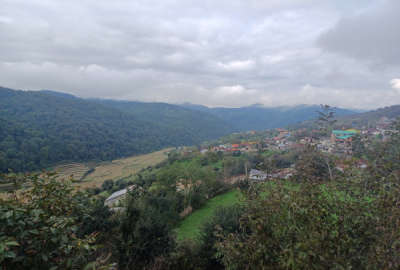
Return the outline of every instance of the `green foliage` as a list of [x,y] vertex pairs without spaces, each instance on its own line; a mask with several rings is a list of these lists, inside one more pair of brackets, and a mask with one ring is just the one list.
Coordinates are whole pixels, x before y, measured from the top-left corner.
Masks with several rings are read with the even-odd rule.
[[240,232],[225,236],[223,241],[217,243],[219,251],[223,256],[223,262],[227,269],[390,269],[397,269],[400,265],[400,234],[398,227],[400,220],[400,213],[398,199],[400,195],[400,187],[392,181],[389,190],[387,185],[376,185],[373,192],[365,188],[364,182],[357,181],[351,182],[345,180],[319,184],[305,181],[294,188],[284,182],[277,182],[273,185],[267,185],[262,189],[249,194],[247,202],[247,209],[241,219]]
[[145,266],[153,263],[156,258],[168,254],[173,248],[175,243],[171,233],[171,218],[170,214],[173,210],[169,202],[162,199],[158,196],[150,193],[144,193],[140,190],[134,190],[129,196],[126,210],[121,214],[120,221],[119,234],[116,245],[118,252],[119,269],[141,269]]
[[359,158],[363,157],[366,153],[365,140],[367,139],[360,135],[361,134],[356,134],[356,135],[352,137],[352,150],[353,156]]
[[240,232],[240,218],[243,213],[243,209],[239,204],[230,206],[217,208],[215,212],[213,217],[203,225],[201,232],[200,243],[200,247],[198,255],[203,261],[204,269],[211,269],[209,268],[218,269],[224,269],[222,262],[222,254],[218,252],[217,248],[217,244],[222,238],[226,237],[230,234]]
[[84,194],[73,192],[69,183],[56,181],[52,175],[29,175],[25,177],[32,183],[32,188],[19,194],[15,193],[12,197],[0,201],[0,257],[0,265],[6,269],[70,269],[87,264],[90,257],[94,250],[95,234],[77,236],[80,224],[80,219],[87,214],[88,205],[83,204],[86,199]]
[[316,112],[319,114],[318,119],[318,124],[320,128],[320,129],[324,134],[325,135],[329,135],[332,130],[333,125],[338,121],[335,118],[336,109],[328,105],[324,105],[320,104],[320,110]]
[[204,206],[185,218],[179,225],[177,229],[177,236],[178,240],[191,239],[195,239],[201,237],[202,226],[209,220],[213,217],[218,208],[223,207],[228,207],[239,203],[240,196],[240,192],[236,190],[233,190],[217,196],[207,201]]
[[296,170],[295,178],[301,182],[307,181],[320,182],[327,181],[331,178],[330,175],[330,171],[334,166],[333,158],[318,151],[312,146],[307,146],[300,154],[295,166]]

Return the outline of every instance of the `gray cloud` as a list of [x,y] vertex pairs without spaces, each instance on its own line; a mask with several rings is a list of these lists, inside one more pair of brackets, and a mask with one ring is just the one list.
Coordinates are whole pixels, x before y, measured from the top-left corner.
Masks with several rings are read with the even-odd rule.
[[382,1],[376,6],[357,15],[350,17],[346,17],[340,20],[336,26],[325,33],[320,37],[319,42],[322,48],[326,50],[343,54],[347,56],[381,65],[400,65],[400,32],[399,28],[400,22],[400,1],[393,0]]
[[[329,103],[333,105],[361,108],[369,108],[400,103],[400,92],[389,83],[400,76],[399,64],[387,55],[389,49],[398,50],[398,46],[379,47],[381,43],[373,41],[369,46],[375,48],[376,54],[373,58],[388,64],[385,68],[365,62],[366,56],[360,52],[354,53],[357,41],[350,42],[342,48],[336,40],[348,34],[341,28],[361,22],[359,39],[380,31],[367,31],[372,21],[394,7],[391,2],[380,5],[371,5],[371,1],[359,0],[354,1],[276,0],[263,1],[249,0],[162,1],[148,0],[127,1],[83,0],[56,1],[52,0],[0,0],[0,85],[25,89],[55,89],[75,94],[79,96],[151,101],[182,102],[186,101],[214,106],[240,106],[256,103],[272,106],[308,103]],[[357,15],[360,9],[366,11]]]

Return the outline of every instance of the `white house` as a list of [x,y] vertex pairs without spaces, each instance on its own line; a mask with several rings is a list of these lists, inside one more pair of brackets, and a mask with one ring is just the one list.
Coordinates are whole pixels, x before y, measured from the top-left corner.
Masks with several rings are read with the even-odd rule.
[[261,171],[255,169],[251,169],[249,175],[249,179],[253,181],[263,181],[267,179],[268,178],[268,174]]

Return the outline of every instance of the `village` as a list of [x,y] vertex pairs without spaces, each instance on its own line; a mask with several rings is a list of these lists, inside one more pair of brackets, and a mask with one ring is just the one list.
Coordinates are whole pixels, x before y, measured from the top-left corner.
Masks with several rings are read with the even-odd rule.
[[[235,138],[229,143],[219,143],[215,142],[196,147],[177,147],[174,151],[184,156],[205,155],[210,152],[217,153],[227,156],[237,157],[246,154],[268,154],[275,153],[279,154],[292,151],[301,151],[307,146],[311,146],[322,152],[337,157],[335,167],[338,171],[342,172],[349,167],[345,160],[353,160],[357,168],[364,169],[368,166],[366,161],[361,158],[355,158],[353,150],[356,143],[360,143],[366,148],[375,140],[387,141],[395,131],[391,129],[394,119],[390,119],[386,117],[382,117],[373,127],[361,127],[360,129],[352,128],[334,129],[327,135],[322,135],[320,130],[310,130],[305,128],[289,130],[290,129],[277,128],[272,130],[260,131],[249,131],[244,134],[240,133],[235,134],[242,139]],[[291,164],[290,167],[277,169],[272,171],[261,170],[256,168],[245,168],[245,174],[230,177],[229,181],[232,182],[242,181],[247,179],[252,183],[263,182],[272,179],[288,179],[296,173],[296,164]],[[134,186],[130,186],[122,190],[115,192],[105,200],[105,205],[112,206],[117,212],[121,208],[115,207],[128,191],[134,188]],[[182,180],[177,182],[177,192],[185,192],[187,189]]]
[[[346,169],[347,165],[344,161],[352,159],[353,155],[354,144],[358,143],[367,148],[374,140],[387,141],[395,131],[391,127],[395,119],[390,119],[386,117],[381,117],[374,126],[364,126],[359,129],[353,128],[333,129],[328,136],[321,136],[321,130],[309,130],[304,128],[293,130],[279,128],[262,132],[250,131],[246,133],[250,136],[255,135],[260,136],[260,132],[263,139],[252,140],[201,147],[200,153],[204,154],[210,151],[215,152],[221,152],[226,154],[239,155],[243,153],[261,153],[270,151],[277,152],[294,151],[304,149],[307,145],[312,146],[324,153],[328,153],[338,157],[336,164],[336,169],[342,172]],[[267,172],[251,168],[246,176],[249,180],[256,181],[263,181],[276,178],[287,179],[291,177],[295,171],[295,163],[291,167],[282,169],[272,172]],[[363,169],[367,167],[367,162],[360,158],[357,161],[357,167]]]

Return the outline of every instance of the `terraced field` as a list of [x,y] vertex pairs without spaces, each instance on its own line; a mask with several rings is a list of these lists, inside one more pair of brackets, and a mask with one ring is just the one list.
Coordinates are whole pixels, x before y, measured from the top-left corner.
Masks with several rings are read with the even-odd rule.
[[76,184],[81,188],[96,187],[100,187],[105,180],[116,180],[122,178],[128,177],[149,166],[153,166],[167,159],[167,153],[172,149],[170,148],[151,153],[115,160],[111,162],[103,163],[99,165],[94,167],[94,171],[89,174],[82,179],[82,182]]
[[[49,169],[49,171],[57,172],[58,176],[58,179],[68,179],[72,177],[80,182],[73,184],[77,187],[82,189],[90,187],[100,187],[105,180],[116,180],[130,176],[149,166],[153,166],[167,159],[167,153],[173,148],[168,148],[155,152],[116,160],[109,162],[105,162],[98,164],[72,163],[60,165]],[[0,184],[0,198],[5,196],[5,192],[12,190],[14,186],[11,184]]]
[[69,178],[71,177],[75,179],[76,180],[82,180],[87,172],[90,170],[90,167],[85,164],[81,163],[68,163],[70,164],[59,165],[52,169],[52,171],[54,171],[58,173],[56,178],[63,179]]

